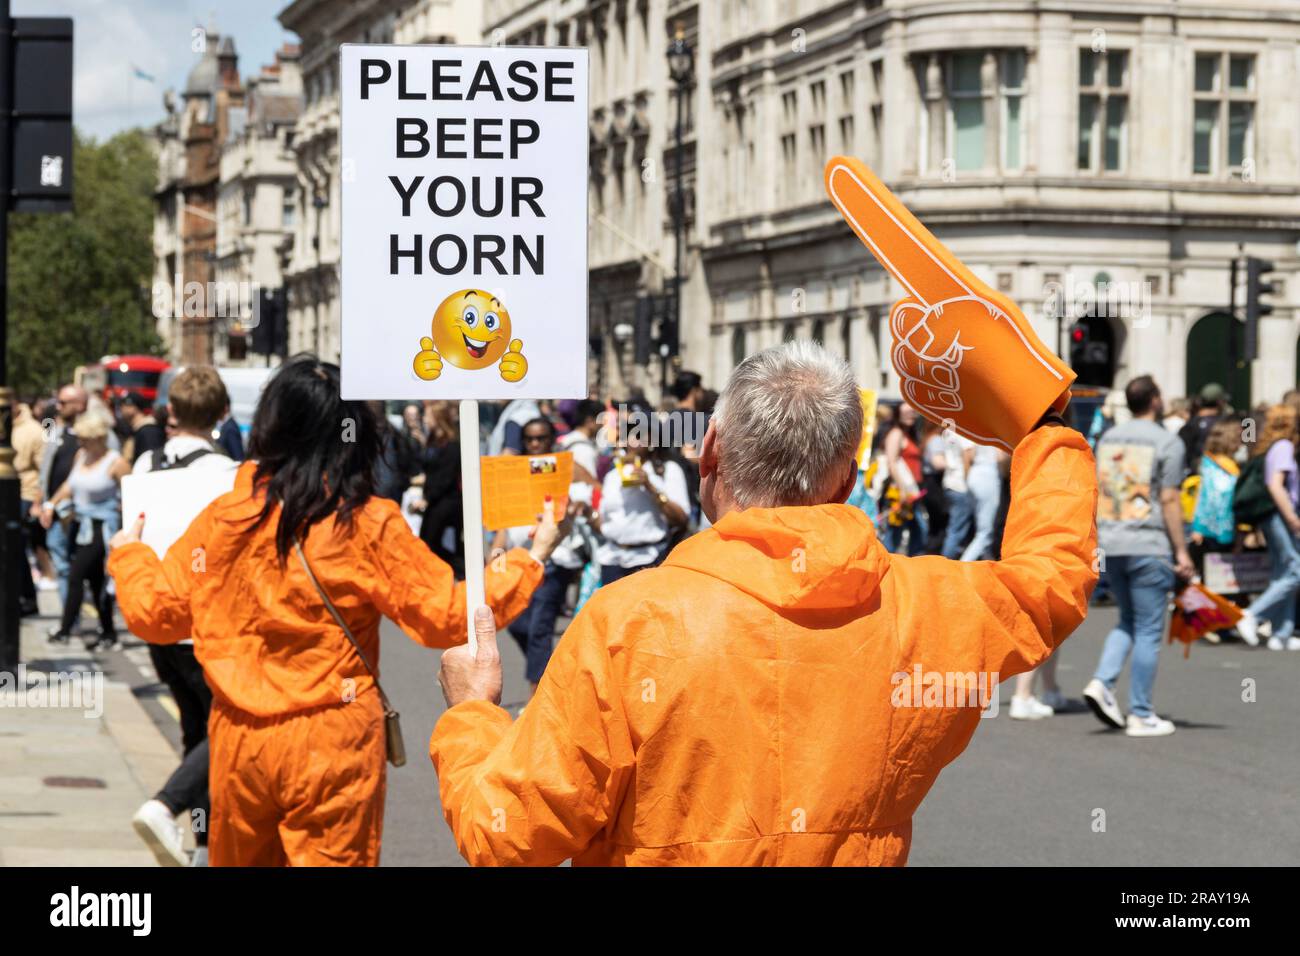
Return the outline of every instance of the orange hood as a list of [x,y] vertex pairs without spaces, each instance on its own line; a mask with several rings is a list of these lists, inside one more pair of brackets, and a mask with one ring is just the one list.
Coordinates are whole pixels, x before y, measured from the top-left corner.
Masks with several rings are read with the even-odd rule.
[[[773,508],[751,508],[726,514],[715,526],[683,542],[667,557],[666,565],[687,568],[724,581],[768,605],[778,609],[831,610],[865,606],[878,589],[888,566],[888,553],[876,537],[871,521],[861,510],[843,504]],[[817,547],[807,548],[804,542],[817,542]]]

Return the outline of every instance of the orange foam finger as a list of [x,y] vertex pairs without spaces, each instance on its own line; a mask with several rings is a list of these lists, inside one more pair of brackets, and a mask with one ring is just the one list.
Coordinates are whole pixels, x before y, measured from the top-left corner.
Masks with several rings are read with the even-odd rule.
[[825,168],[825,184],[831,200],[873,256],[908,292],[891,310],[892,363],[900,378],[900,392],[919,412],[934,421],[947,424],[974,441],[1012,450],[1049,408],[1064,410],[1075,374],[1041,342],[1015,303],[987,286],[947,249],[861,161],[846,157],[834,157]]
[[828,163],[825,172],[827,193],[848,223],[885,269],[889,271],[914,298],[926,305],[974,292],[979,282],[903,205],[863,163],[852,158],[836,157]]

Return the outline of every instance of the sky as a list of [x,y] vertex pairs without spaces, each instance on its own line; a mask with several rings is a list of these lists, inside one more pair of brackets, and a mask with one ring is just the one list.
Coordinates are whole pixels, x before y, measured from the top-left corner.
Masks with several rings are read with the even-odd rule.
[[[168,87],[182,91],[187,76],[202,54],[194,52],[194,29],[214,23],[220,34],[234,36],[241,77],[257,73],[264,63],[274,63],[274,51],[286,41],[297,42],[296,36],[283,30],[275,18],[290,0],[11,0],[12,16],[71,16],[74,21],[74,123],[80,131],[101,140],[131,126],[150,126],[164,118],[162,95]],[[135,75],[135,68],[154,78],[152,83]]]

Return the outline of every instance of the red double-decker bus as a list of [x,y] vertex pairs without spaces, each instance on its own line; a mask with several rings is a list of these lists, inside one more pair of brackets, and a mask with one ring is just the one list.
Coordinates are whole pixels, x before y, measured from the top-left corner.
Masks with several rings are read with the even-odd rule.
[[156,396],[160,377],[170,366],[169,362],[156,356],[140,355],[110,355],[102,358],[98,364],[87,366],[81,370],[80,383],[89,391],[97,393],[112,407],[116,407],[116,402],[129,393],[137,393],[152,403]]

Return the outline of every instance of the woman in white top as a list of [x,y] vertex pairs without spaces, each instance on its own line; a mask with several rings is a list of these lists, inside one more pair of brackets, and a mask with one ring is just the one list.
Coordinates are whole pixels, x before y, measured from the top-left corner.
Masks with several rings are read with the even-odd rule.
[[684,472],[677,463],[666,459],[661,448],[648,446],[650,409],[637,408],[638,419],[622,425],[627,442],[603,481],[598,520],[592,522],[603,539],[597,552],[597,560],[601,566],[601,584],[605,585],[647,567],[658,565],[667,554],[675,533],[686,527],[690,506],[689,494]]
[[109,424],[103,416],[94,412],[86,412],[77,419],[70,431],[80,442],[69,476],[58,490],[43,506],[41,523],[47,529],[52,525],[59,505],[70,498],[73,509],[74,548],[68,573],[68,588],[59,629],[49,640],[65,644],[69,639],[84,597],[85,583],[90,583],[99,615],[100,629],[96,638],[87,644],[88,649],[109,648],[117,642],[112,602],[106,593],[105,545],[120,526],[118,487],[121,478],[130,472],[130,463],[117,452],[108,447]]

